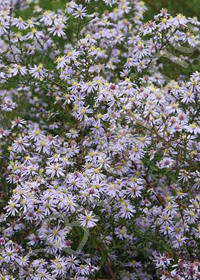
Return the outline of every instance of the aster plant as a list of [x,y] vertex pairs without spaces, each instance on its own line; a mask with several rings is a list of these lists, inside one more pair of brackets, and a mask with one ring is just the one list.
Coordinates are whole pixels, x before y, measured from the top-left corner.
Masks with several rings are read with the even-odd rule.
[[164,8],[147,23],[144,19],[144,14],[147,9],[144,2],[135,0],[73,1],[61,2],[57,9],[43,10],[42,2],[30,0],[21,1],[3,0],[0,4],[0,107],[0,167],[1,173],[0,208],[0,279],[5,280],[108,279],[127,279],[195,280],[200,279],[200,166],[199,145],[200,123],[200,73],[195,68],[200,41],[199,34],[200,22],[194,18],[187,18],[182,15],[172,16]]

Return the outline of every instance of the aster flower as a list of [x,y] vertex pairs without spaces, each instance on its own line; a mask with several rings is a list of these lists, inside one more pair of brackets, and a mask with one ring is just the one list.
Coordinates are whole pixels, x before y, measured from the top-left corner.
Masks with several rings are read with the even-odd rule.
[[164,268],[168,266],[172,260],[172,259],[168,257],[164,254],[160,254],[157,256],[155,256],[155,260],[154,260],[156,264],[156,267],[159,268]]
[[174,163],[173,159],[172,159],[168,157],[165,157],[157,164],[159,168],[171,168],[172,167]]
[[16,118],[16,120],[15,118],[13,122],[12,120],[12,124],[11,128],[18,127],[18,128],[22,128],[26,123],[26,121],[20,118]]
[[14,18],[12,22],[13,25],[20,29],[26,29],[27,25],[23,20],[22,17],[18,17],[20,18]]
[[186,130],[191,133],[198,134],[200,133],[200,126],[199,126],[195,123],[191,123],[190,125],[186,127]]
[[185,242],[187,239],[188,238],[184,237],[180,234],[179,233],[176,237],[176,238],[172,243],[174,248],[178,248],[182,247],[185,243]]
[[29,71],[32,76],[37,79],[44,77],[45,72],[44,69],[43,65],[41,64],[37,65],[39,66],[35,65],[34,67],[30,68],[30,69]]
[[56,259],[52,261],[51,267],[53,270],[53,274],[54,272],[55,276],[60,275],[64,275],[66,272],[66,268],[67,270],[66,266],[65,259],[61,257],[56,257]]
[[90,211],[85,210],[85,214],[84,215],[82,214],[79,215],[79,221],[81,225],[81,226],[89,228],[91,228],[95,226],[97,221],[99,220],[94,216],[92,211],[88,212]]
[[58,21],[55,21],[54,24],[54,26],[48,29],[51,34],[52,32],[53,36],[54,36],[58,35],[56,36],[61,37],[65,35],[65,32],[62,30],[66,27],[65,26],[62,22]]
[[120,208],[119,217],[127,219],[130,219],[136,211],[135,211],[134,207],[131,204],[130,205],[128,201],[125,201],[121,206]]
[[26,150],[26,149],[29,145],[28,141],[24,138],[20,137],[19,138],[15,140],[12,146],[12,149],[13,151],[21,153],[21,152]]
[[86,8],[81,5],[77,5],[73,13],[73,15],[76,19],[77,18],[83,19],[87,14]]
[[50,165],[46,167],[46,174],[51,176],[52,177],[56,176],[59,177],[64,176],[64,171],[61,165],[54,163],[56,164],[48,164]]
[[15,216],[16,213],[18,213],[18,209],[17,209],[20,205],[11,200],[10,199],[8,206],[5,207],[5,208],[7,211],[8,215]]
[[26,74],[27,72],[27,70],[25,66],[21,66],[20,64],[14,64],[12,70],[11,68],[11,73],[14,77],[15,76],[18,74],[22,75],[22,76]]

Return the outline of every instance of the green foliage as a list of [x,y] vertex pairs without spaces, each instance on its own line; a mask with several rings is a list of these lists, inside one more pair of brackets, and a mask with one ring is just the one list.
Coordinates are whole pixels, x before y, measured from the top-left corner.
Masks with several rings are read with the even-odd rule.
[[200,9],[199,0],[189,0],[191,1],[185,0],[180,0],[176,1],[172,0],[144,0],[144,1],[148,7],[148,10],[146,14],[146,19],[148,19],[149,20],[153,18],[151,17],[160,11],[160,9],[165,8],[174,16],[180,13],[186,15],[184,16],[193,17],[199,17],[200,11]]

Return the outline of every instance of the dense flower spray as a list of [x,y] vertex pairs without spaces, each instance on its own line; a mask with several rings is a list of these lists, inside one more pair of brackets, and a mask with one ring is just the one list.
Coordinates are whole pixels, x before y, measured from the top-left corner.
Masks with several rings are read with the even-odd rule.
[[[165,58],[184,68],[195,61],[191,54],[193,49],[199,47],[200,40],[199,35],[200,22],[193,18],[187,18],[182,15],[172,16],[164,8],[149,22],[144,22],[143,17],[146,8],[144,2],[135,0],[69,1],[57,10],[45,11],[34,1],[17,1],[5,0],[0,2],[0,106],[1,110],[0,123],[1,202],[2,212],[0,219],[0,279],[52,280],[59,279],[130,279],[195,280],[200,279],[200,191],[200,141],[200,73],[196,71],[189,77],[180,76],[177,80],[172,80],[165,75]],[[18,15],[25,11],[32,14],[28,19]],[[94,8],[99,5],[101,10]]]

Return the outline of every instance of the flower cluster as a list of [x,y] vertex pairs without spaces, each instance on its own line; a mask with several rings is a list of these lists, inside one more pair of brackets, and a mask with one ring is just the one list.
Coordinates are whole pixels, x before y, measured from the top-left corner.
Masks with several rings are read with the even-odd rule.
[[[200,41],[199,35],[200,21],[180,15],[173,17],[164,9],[149,22],[144,22],[145,3],[137,0],[69,1],[57,10],[45,11],[33,1],[22,1],[20,8],[17,1],[5,0],[0,2],[0,106],[2,113],[0,117],[0,161],[2,190],[0,194],[2,211],[0,218],[0,279],[52,280],[59,279],[72,279],[83,280],[109,277],[113,279],[127,279],[196,280],[200,278],[200,225],[200,168],[200,74],[197,70],[189,76],[180,75],[172,81],[164,71],[168,62],[184,67],[195,62],[195,57],[191,55],[193,49],[198,48]],[[31,15],[29,19],[17,16],[28,10]],[[94,9],[98,4],[101,9]]]

